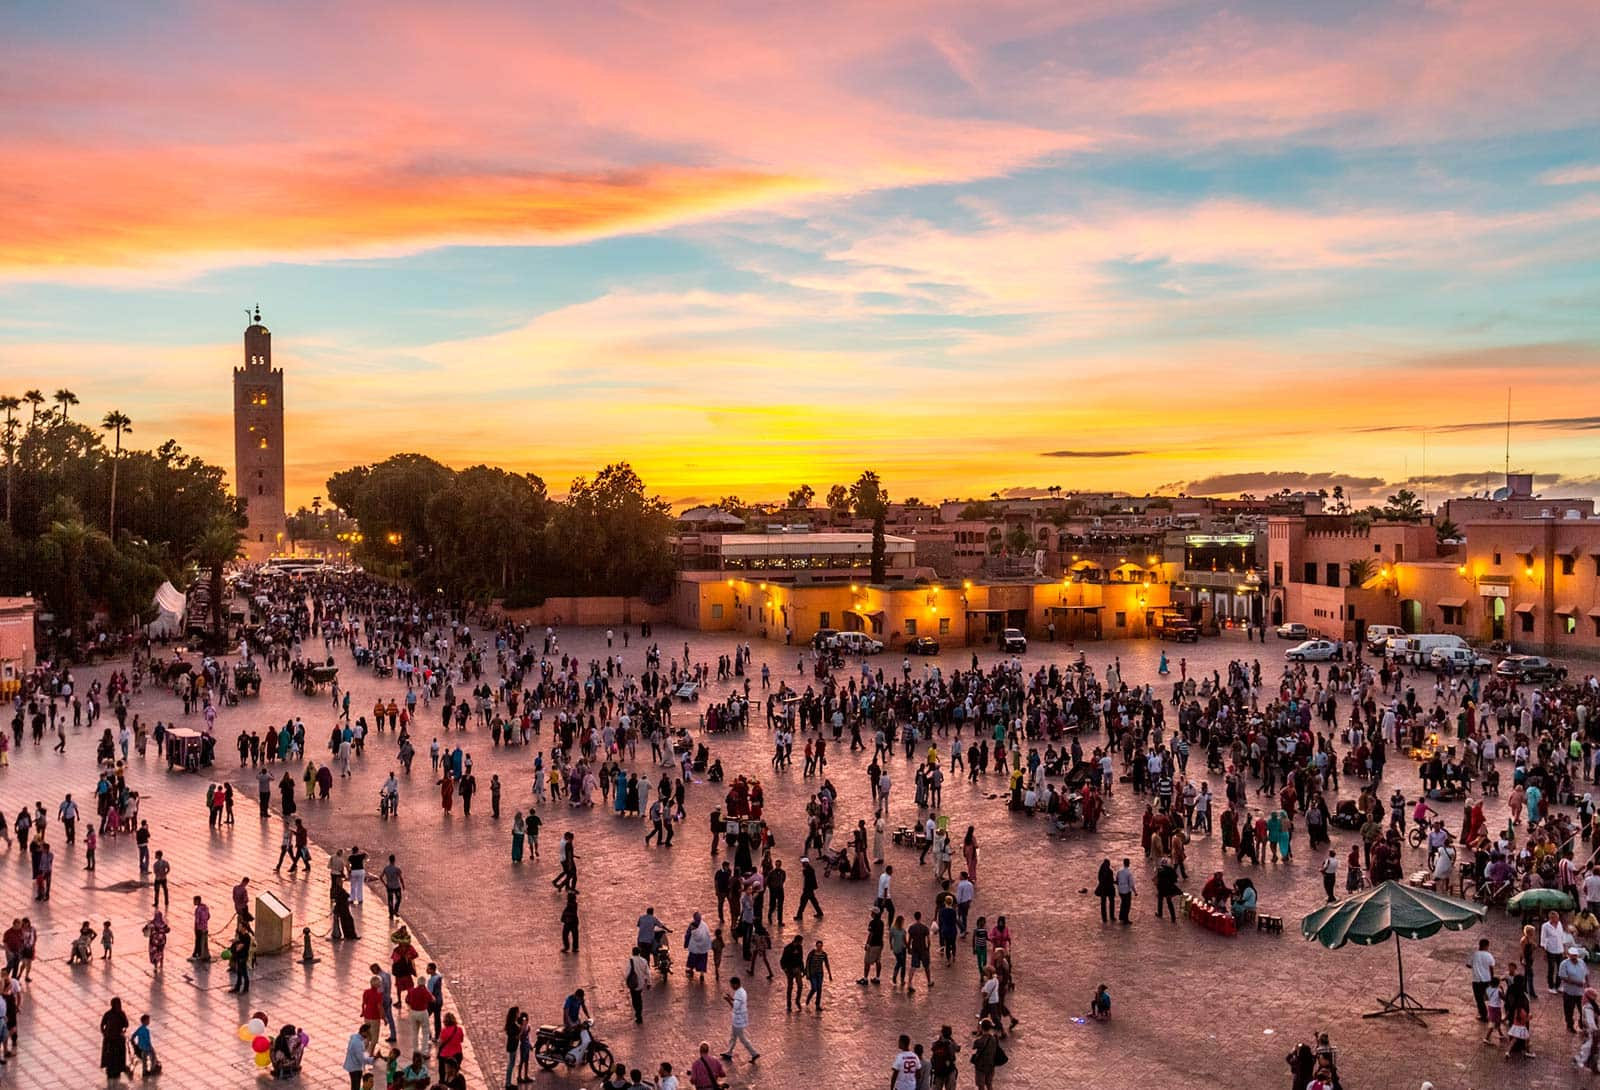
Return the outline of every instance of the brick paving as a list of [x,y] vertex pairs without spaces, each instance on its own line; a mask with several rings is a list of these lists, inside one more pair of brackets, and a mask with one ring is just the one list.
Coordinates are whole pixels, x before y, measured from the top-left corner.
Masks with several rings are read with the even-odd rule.
[[[112,996],[120,996],[133,1025],[149,1012],[164,1072],[146,1084],[214,1088],[252,1086],[260,1077],[248,1045],[237,1040],[236,1029],[257,1010],[268,1014],[271,1031],[289,1021],[311,1037],[301,1078],[293,1086],[349,1090],[342,1064],[347,1038],[359,1025],[359,999],[371,962],[388,963],[390,935],[381,888],[355,911],[359,941],[331,943],[326,853],[313,846],[312,877],[273,874],[283,826],[277,816],[260,821],[253,788],[237,800],[234,825],[208,830],[204,776],[166,771],[152,744],[147,758],[130,757],[129,784],[141,794],[140,817],[150,823],[152,854],[161,849],[172,864],[170,933],[163,972],[153,971],[141,930],[152,914],[152,888],[140,880],[133,836],[102,837],[94,873],[84,870],[83,832],[90,818],[80,821],[77,847],[68,847],[54,810],[68,791],[92,817],[98,729],[69,730],[65,756],[26,743],[0,775],[0,804],[11,821],[20,807],[41,799],[51,817],[49,838],[57,859],[50,901],[32,901],[27,852],[13,846],[0,863],[0,884],[12,916],[30,915],[39,932],[38,955],[24,1008],[20,1053],[5,1070],[18,1087],[74,1089],[106,1082],[99,1069],[99,1020]],[[231,995],[225,961],[192,964],[192,896],[201,895],[212,910],[212,957],[232,935],[231,887],[247,874],[254,892],[272,891],[292,910],[297,941],[289,954],[259,957],[248,994]],[[115,936],[114,957],[103,962],[98,941],[90,966],[68,965],[69,947],[84,919],[98,928],[109,919]],[[133,707],[148,719],[178,710],[176,700],[146,692]],[[316,965],[301,965],[300,929],[311,928]],[[239,710],[228,710],[221,719],[223,737],[232,737],[245,718]],[[81,683],[106,670],[80,672]],[[447,989],[446,1010],[455,1009]]]
[[[983,850],[977,914],[1006,914],[1018,937],[1016,1013],[1022,1020],[999,1084],[1287,1085],[1283,1055],[1318,1028],[1333,1033],[1346,1086],[1459,1086],[1577,1086],[1554,1002],[1535,1003],[1536,1060],[1514,1069],[1480,1044],[1462,961],[1483,935],[1505,962],[1516,930],[1501,914],[1479,929],[1406,945],[1407,984],[1412,993],[1453,1009],[1422,1027],[1358,1017],[1395,984],[1392,948],[1328,950],[1299,940],[1297,921],[1323,899],[1301,829],[1295,863],[1252,870],[1266,909],[1285,918],[1285,935],[1225,938],[1153,918],[1152,868],[1139,851],[1138,813],[1124,787],[1096,834],[1046,838],[1043,823],[1007,813],[996,781],[947,781],[944,807],[957,831],[975,823]],[[678,935],[695,908],[713,912],[705,816],[722,789],[695,785],[673,849],[646,848],[639,822],[545,803],[544,860],[509,863],[511,813],[530,804],[531,749],[493,749],[481,728],[466,734],[481,789],[472,817],[442,815],[426,760],[434,723],[424,714],[414,732],[420,753],[396,822],[377,818],[376,789],[391,767],[392,735],[374,736],[352,779],[335,784],[333,801],[300,805],[319,845],[360,843],[377,857],[395,850],[408,874],[407,923],[440,966],[468,1029],[472,1085],[500,1086],[503,1012],[513,1002],[552,1022],[563,994],[584,985],[600,1032],[620,1059],[649,1073],[664,1058],[683,1070],[700,1038],[724,1045],[728,1016],[717,986],[683,982],[681,969],[647,995],[645,1027],[633,1027],[621,975],[635,919],[647,902]],[[248,1003],[227,995],[221,965],[190,974],[183,912],[170,942],[167,980],[153,980],[139,935],[149,892],[113,893],[106,887],[137,876],[133,844],[106,842],[95,883],[83,885],[80,854],[58,850],[56,898],[46,907],[28,901],[25,855],[1,865],[14,913],[33,907],[44,935],[17,1079],[22,1086],[83,1085],[96,1074],[98,1015],[117,993],[133,1013],[154,1011],[169,1084],[243,1087],[255,1072],[233,1030],[251,1008],[307,1025],[313,1038],[304,1084],[347,1086],[339,1067],[368,961],[387,958],[383,926],[364,926],[358,953],[318,940],[319,966],[263,960]],[[913,996],[856,986],[869,885],[823,879],[824,921],[803,923],[807,943],[823,936],[834,961],[827,1013],[786,1014],[762,971],[751,985],[752,1035],[765,1053],[758,1066],[732,1065],[737,1086],[792,1086],[805,1077],[827,1086],[880,1086],[898,1032],[925,1042],[946,1022],[964,1042],[977,1008],[977,972],[968,949]],[[156,839],[174,860],[174,903],[183,905],[197,888],[223,919],[237,875],[269,876],[281,826],[255,818],[254,773],[231,770],[235,732],[302,715],[312,758],[324,759],[330,702],[290,693],[283,675],[267,675],[263,695],[221,715],[218,755],[240,794],[235,827],[215,835],[205,830],[204,779],[160,770],[154,754],[134,771]],[[728,771],[762,775],[768,811],[796,896],[804,804],[819,781],[768,769],[769,737],[759,725],[746,735],[710,739]],[[63,792],[91,796],[93,733],[72,737],[65,760],[27,745],[0,778],[0,805],[10,813],[39,797],[52,813]],[[551,848],[565,828],[577,833],[581,861],[584,946],[579,956],[561,955]],[[1133,927],[1102,929],[1089,888],[1101,857],[1133,857],[1141,888]],[[112,968],[69,969],[65,951],[80,919],[114,919],[120,947]],[[1231,657],[1260,658],[1268,677],[1276,677],[1282,644],[1249,645],[1232,635],[1183,648],[1191,673],[1219,668]],[[840,793],[840,830],[869,813],[863,756],[832,750],[829,772]],[[269,882],[319,934],[327,934],[325,856],[317,849],[313,880]],[[1129,683],[1153,681],[1161,644],[1136,642],[1087,645],[1097,669],[1118,655]],[[908,850],[890,846],[899,908],[931,907],[933,882]],[[688,639],[696,662],[733,650],[732,637],[657,629],[656,641],[671,655]],[[402,690],[359,671],[336,649],[355,712]],[[1072,1022],[1102,980],[1116,995],[1116,1020],[1101,1027]],[[1196,891],[1218,858],[1219,838],[1200,838],[1191,849],[1189,889]],[[756,643],[754,671],[768,661],[776,678],[795,678],[795,651]],[[896,754],[894,822],[913,819],[909,765]],[[605,650],[601,631],[564,631],[562,648],[587,660]],[[176,701],[147,691],[134,708],[147,719],[176,713]],[[491,818],[487,783],[496,772],[505,784],[501,818]],[[1063,644],[1032,647],[1029,664],[1076,655]],[[1415,793],[1415,768],[1396,759],[1387,776]],[[644,650],[636,638],[624,657],[637,672]],[[968,650],[941,655],[944,668],[967,664]],[[539,1075],[539,1083],[581,1084],[565,1075]],[[1489,801],[1490,823],[1503,820],[1503,801]],[[897,671],[900,658],[886,654],[873,665]],[[732,688],[713,685],[700,706]],[[722,972],[737,971],[731,947]]]

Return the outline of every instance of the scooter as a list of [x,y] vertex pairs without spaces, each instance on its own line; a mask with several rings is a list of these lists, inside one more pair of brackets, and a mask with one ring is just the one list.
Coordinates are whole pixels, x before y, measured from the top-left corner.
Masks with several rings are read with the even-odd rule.
[[570,1030],[550,1025],[539,1026],[533,1049],[533,1059],[542,1070],[551,1071],[562,1063],[573,1069],[587,1064],[596,1077],[602,1077],[611,1071],[614,1062],[611,1051],[606,1044],[591,1035],[592,1021],[586,1020]]

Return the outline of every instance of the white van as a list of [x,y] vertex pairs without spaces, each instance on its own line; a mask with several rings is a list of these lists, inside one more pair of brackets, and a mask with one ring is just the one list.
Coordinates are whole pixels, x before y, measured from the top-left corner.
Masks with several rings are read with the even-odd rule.
[[1370,651],[1377,653],[1383,649],[1386,641],[1394,637],[1401,637],[1405,635],[1404,631],[1401,627],[1393,625],[1369,625],[1365,630],[1365,640]]
[[834,646],[845,653],[855,655],[862,655],[880,653],[883,649],[883,644],[865,633],[857,631],[846,631],[838,634],[835,638]]
[[[1467,644],[1462,636],[1450,634],[1421,634],[1408,636],[1398,640],[1391,639],[1388,645],[1390,658],[1400,657],[1407,663],[1424,666],[1429,665],[1432,652],[1436,649],[1457,647],[1466,648]],[[1396,642],[1400,643],[1400,654],[1396,655]]]
[[1478,673],[1489,670],[1494,664],[1490,659],[1480,656],[1469,647],[1461,646],[1436,647],[1430,654],[1428,665],[1435,670],[1448,669],[1458,673]]

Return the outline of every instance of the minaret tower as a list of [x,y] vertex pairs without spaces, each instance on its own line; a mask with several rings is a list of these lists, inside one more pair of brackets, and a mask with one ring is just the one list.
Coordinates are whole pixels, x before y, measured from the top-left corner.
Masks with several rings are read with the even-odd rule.
[[250,559],[259,561],[286,549],[283,373],[271,365],[271,334],[263,324],[258,305],[250,314],[251,323],[244,332],[244,367],[234,369],[235,484],[238,494],[245,500],[247,517],[246,549]]

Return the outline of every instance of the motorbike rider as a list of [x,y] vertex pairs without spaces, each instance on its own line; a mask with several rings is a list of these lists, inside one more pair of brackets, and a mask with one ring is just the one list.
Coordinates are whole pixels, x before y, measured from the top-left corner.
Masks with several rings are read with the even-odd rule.
[[666,927],[654,914],[653,906],[647,906],[645,913],[637,920],[637,946],[649,957],[655,955],[667,931]]
[[563,1004],[563,1027],[573,1045],[568,1054],[568,1062],[575,1067],[582,1062],[587,1054],[591,1038],[589,1028],[591,1016],[587,1008],[584,989],[580,987],[567,997]]
[[380,809],[387,813],[397,815],[399,786],[395,773],[391,770],[380,790]]

